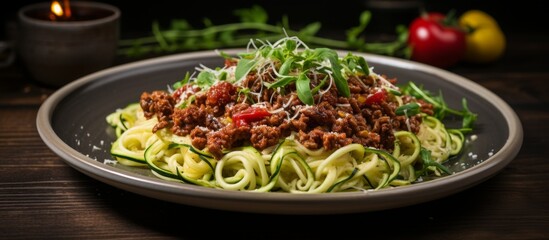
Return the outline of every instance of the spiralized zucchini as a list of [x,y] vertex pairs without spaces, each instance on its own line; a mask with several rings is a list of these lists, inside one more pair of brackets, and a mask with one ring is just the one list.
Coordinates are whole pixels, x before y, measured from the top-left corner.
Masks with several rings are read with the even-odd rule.
[[158,177],[166,180],[190,183],[207,187],[231,190],[264,192],[273,191],[296,193],[317,193],[355,191],[399,186],[411,184],[419,177],[416,173],[423,168],[429,169],[436,174],[440,174],[440,169],[423,164],[420,153],[422,148],[431,151],[432,160],[441,163],[459,153],[463,145],[464,137],[460,131],[449,130],[436,118],[425,115],[418,134],[406,131],[395,132],[396,141],[392,153],[382,150],[365,147],[359,144],[350,144],[334,151],[310,150],[297,141],[294,134],[280,141],[280,143],[261,152],[250,146],[236,148],[229,151],[217,161],[207,150],[203,151],[192,147],[189,136],[183,137],[174,135],[165,129],[153,133],[152,129],[157,122],[156,118],[145,119],[141,110],[130,105],[124,109],[120,109],[108,116],[106,120],[120,119],[112,125],[120,135],[113,144],[111,152],[121,164],[135,166],[148,167]]

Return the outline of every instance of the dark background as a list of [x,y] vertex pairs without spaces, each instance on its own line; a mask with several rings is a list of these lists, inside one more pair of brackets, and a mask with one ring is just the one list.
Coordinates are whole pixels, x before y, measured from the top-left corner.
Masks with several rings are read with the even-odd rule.
[[[210,18],[214,24],[234,22],[238,21],[233,11],[240,8],[248,8],[255,4],[262,6],[268,11],[269,23],[276,23],[280,21],[283,15],[287,15],[291,26],[297,28],[311,22],[317,21],[322,22],[321,35],[329,31],[340,31],[343,37],[347,28],[357,25],[360,13],[365,10],[372,11],[373,17],[365,33],[394,33],[396,24],[409,24],[413,18],[417,16],[420,10],[447,12],[454,9],[458,15],[469,9],[480,9],[494,16],[500,24],[505,33],[546,31],[547,25],[542,24],[546,21],[547,11],[542,0],[503,1],[499,0],[461,0],[457,1],[441,0],[388,0],[330,1],[326,0],[310,1],[284,0],[232,1],[208,1],[204,0],[190,1],[168,1],[164,0],[146,1],[125,1],[119,0],[97,1],[111,4],[119,7],[121,11],[121,37],[126,38],[149,33],[152,20],[158,20],[162,24],[168,24],[169,20],[177,18],[187,20],[196,28],[201,28],[203,18]],[[3,23],[0,27],[0,41],[11,37],[17,10],[23,6],[31,3],[48,1],[21,0],[11,2],[8,7],[4,6],[0,8]]]

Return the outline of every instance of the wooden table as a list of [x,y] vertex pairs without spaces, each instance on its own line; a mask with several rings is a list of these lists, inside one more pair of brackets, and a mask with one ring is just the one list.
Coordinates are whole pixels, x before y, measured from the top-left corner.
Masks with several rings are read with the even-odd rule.
[[204,209],[160,201],[121,190],[88,177],[67,165],[43,143],[36,130],[35,121],[40,104],[56,89],[42,87],[27,79],[18,66],[0,69],[0,239],[59,238],[188,239],[198,239],[216,237],[263,239],[317,239],[336,232],[339,240],[360,234],[366,238],[373,236],[421,239],[549,239],[549,159],[547,154],[549,147],[549,33],[519,33],[508,36],[508,51],[500,61],[486,66],[458,65],[449,70],[473,80],[497,94],[515,110],[523,124],[524,134],[523,146],[517,157],[502,171],[491,179],[462,192],[442,199],[403,208],[375,212],[322,216],[297,216],[250,214]]

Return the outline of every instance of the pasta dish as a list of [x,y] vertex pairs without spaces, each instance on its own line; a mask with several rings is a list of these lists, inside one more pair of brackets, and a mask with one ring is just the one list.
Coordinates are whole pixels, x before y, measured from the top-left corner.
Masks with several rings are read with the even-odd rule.
[[[440,96],[435,96],[413,81],[399,86],[396,78],[376,73],[363,57],[349,53],[342,57],[334,50],[326,48],[310,48],[297,37],[285,37],[273,43],[251,40],[246,51],[232,57],[219,51],[225,65],[212,68],[202,65],[196,67],[193,73],[188,72],[183,79],[163,89],[153,89],[143,92],[138,101],[116,110],[106,117],[106,121],[115,129],[116,137],[110,151],[120,164],[148,168],[159,178],[207,187],[231,190],[266,192],[319,193],[373,190],[412,184],[421,180],[423,176],[440,176],[452,173],[442,164],[461,152],[466,134],[471,131],[476,115],[469,111],[465,100],[461,111],[448,108]],[[442,121],[448,113],[463,117],[463,127],[459,129],[448,129]]]

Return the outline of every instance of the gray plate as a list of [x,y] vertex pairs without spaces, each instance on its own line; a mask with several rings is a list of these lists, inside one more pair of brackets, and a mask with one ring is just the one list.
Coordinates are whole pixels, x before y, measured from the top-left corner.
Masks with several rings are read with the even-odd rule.
[[[153,198],[199,207],[245,212],[281,214],[330,214],[374,211],[402,207],[438,199],[474,186],[498,173],[517,155],[522,144],[523,133],[521,124],[515,112],[499,97],[483,87],[467,79],[444,70],[406,60],[354,52],[365,57],[375,72],[397,78],[399,82],[413,81],[434,92],[441,90],[448,105],[460,109],[462,97],[468,98],[469,109],[479,114],[473,138],[469,137],[463,154],[450,160],[447,165],[455,174],[410,185],[374,191],[347,193],[310,194],[270,193],[243,192],[214,189],[162,180],[153,176],[148,170],[128,167],[109,163],[113,158],[108,151],[116,136],[105,121],[105,117],[116,109],[137,101],[142,91],[164,90],[171,84],[183,78],[186,72],[201,64],[211,67],[222,66],[223,60],[213,51],[203,51],[156,58],[113,67],[81,78],[63,87],[50,96],[39,109],[36,122],[38,131],[44,142],[68,164],[86,175],[116,187]],[[447,120],[445,125],[457,128],[459,121]],[[230,54],[245,51],[239,48],[224,51]]]

